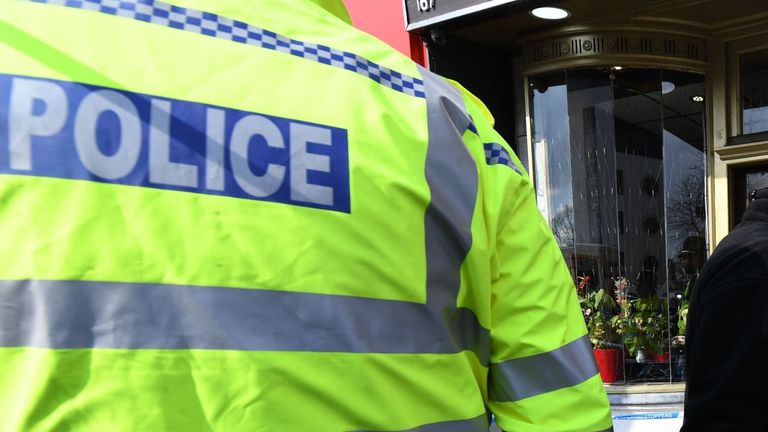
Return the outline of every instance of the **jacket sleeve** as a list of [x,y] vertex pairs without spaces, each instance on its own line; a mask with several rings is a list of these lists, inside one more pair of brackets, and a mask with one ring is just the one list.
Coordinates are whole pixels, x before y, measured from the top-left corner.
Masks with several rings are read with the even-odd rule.
[[[488,158],[488,149],[499,150],[502,160],[492,158],[481,166],[481,187],[486,200],[488,219],[495,219],[495,232],[489,235],[495,245],[494,258],[491,264],[491,346],[488,385],[488,404],[500,428],[506,431],[546,432],[565,431],[612,431],[610,409],[605,390],[598,372],[577,297],[575,287],[560,250],[548,225],[538,210],[533,186],[521,164],[508,145],[493,129],[486,113],[465,95],[465,100]],[[505,153],[509,154],[509,163],[504,163]]]

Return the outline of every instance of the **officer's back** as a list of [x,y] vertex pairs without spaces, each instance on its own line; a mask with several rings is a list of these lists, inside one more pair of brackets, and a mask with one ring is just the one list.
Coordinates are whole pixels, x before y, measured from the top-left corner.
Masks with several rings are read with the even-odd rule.
[[0,376],[0,430],[293,430],[487,430],[487,409],[496,412],[502,427],[512,430],[606,430],[610,425],[607,405],[566,268],[545,224],[536,212],[530,184],[517,159],[468,97],[375,39],[349,27],[340,1],[177,1],[9,1],[0,11],[0,199],[3,211],[0,222]]

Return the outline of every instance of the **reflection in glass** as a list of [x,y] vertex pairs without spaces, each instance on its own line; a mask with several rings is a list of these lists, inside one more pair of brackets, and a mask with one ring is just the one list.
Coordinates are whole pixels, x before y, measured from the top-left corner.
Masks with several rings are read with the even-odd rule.
[[768,188],[768,171],[754,171],[746,174],[746,187],[747,191],[752,191],[758,189]]
[[531,86],[534,175],[539,208],[550,224],[576,284],[593,346],[600,351],[615,350],[623,357],[624,375],[618,380],[628,382],[685,380],[685,366],[683,357],[685,318],[690,290],[706,254],[704,186],[704,145],[703,104],[692,101],[692,96],[704,93],[703,76],[684,72],[625,68],[621,70],[597,69],[571,70],[531,77]]
[[661,72],[665,79],[678,83],[679,91],[663,96],[664,116],[665,201],[666,213],[667,284],[669,304],[669,310],[678,313],[670,315],[670,349],[672,353],[673,380],[685,380],[684,349],[684,338],[688,307],[688,300],[699,271],[707,257],[705,185],[705,171],[704,108],[703,104],[691,101],[693,96],[704,92],[702,77],[698,75],[666,70]]
[[[570,176],[570,158],[549,158],[549,154],[564,154],[569,149],[569,128],[566,104],[559,103],[566,98],[565,73],[558,73],[531,79],[531,85],[533,93],[533,122],[541,127],[539,134],[534,131],[534,142],[533,147],[535,171],[538,180],[536,192],[539,209],[548,221],[556,216],[560,222],[552,228],[561,247],[571,245],[574,241],[573,232],[568,230],[571,224],[572,210]],[[542,132],[546,130],[546,135]]]
[[742,55],[740,59],[740,78],[742,113],[742,125],[744,134],[768,131],[768,50],[766,51],[759,51]]
[[660,226],[658,220],[654,217],[646,217],[643,223],[644,232],[648,235],[653,235],[658,234],[660,230]]
[[642,188],[645,193],[651,197],[655,196],[658,192],[658,181],[654,178],[650,177],[646,177],[643,181]]

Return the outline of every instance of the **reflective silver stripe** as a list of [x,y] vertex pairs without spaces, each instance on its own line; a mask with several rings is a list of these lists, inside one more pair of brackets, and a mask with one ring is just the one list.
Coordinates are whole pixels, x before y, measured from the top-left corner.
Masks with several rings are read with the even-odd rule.
[[[397,432],[488,432],[489,428],[489,423],[487,415],[484,414],[472,419],[442,422],[424,425],[411,429],[396,431]],[[370,430],[365,431],[356,431],[359,432],[373,432]],[[389,432],[393,432],[395,431],[386,430]]]
[[452,353],[460,351],[439,319],[429,314],[424,304],[343,296],[215,287],[76,281],[14,281],[2,280],[0,287],[0,346],[30,346],[52,348],[89,348],[219,349],[383,353]]
[[425,214],[425,222],[427,281],[427,305],[435,316],[442,317],[458,346],[475,352],[483,364],[487,364],[489,356],[489,331],[480,325],[474,312],[465,308],[457,308],[456,303],[460,285],[460,268],[472,244],[471,225],[478,187],[478,177],[476,165],[462,138],[463,133],[471,126],[471,120],[458,90],[433,73],[420,68],[426,91],[429,141],[426,162],[425,173],[431,196],[431,200]]
[[516,401],[552,391],[576,385],[596,375],[598,371],[596,363],[589,338],[585,335],[555,350],[533,356],[511,360],[499,363],[492,363],[490,367],[490,398],[495,401],[504,402]]

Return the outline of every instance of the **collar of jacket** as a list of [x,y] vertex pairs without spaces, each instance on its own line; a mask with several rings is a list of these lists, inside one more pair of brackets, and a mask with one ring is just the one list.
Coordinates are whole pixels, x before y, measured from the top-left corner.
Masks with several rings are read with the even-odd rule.
[[316,4],[322,8],[326,10],[338,18],[344,21],[349,24],[353,24],[352,23],[350,16],[344,4],[343,0],[304,0]]

